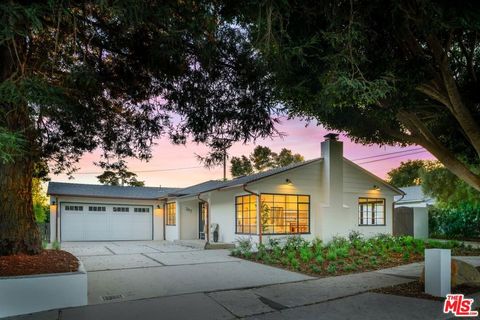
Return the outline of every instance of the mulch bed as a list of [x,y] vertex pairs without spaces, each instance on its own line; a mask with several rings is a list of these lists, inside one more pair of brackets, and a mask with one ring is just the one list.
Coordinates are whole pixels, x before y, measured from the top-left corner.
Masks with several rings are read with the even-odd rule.
[[[442,297],[435,297],[428,294],[424,293],[424,285],[418,281],[414,281],[408,283],[392,286],[371,290],[373,292],[387,294],[418,298],[439,301],[443,301],[446,299]],[[464,285],[460,285],[452,289],[452,293],[457,294],[466,294],[464,295],[472,294],[480,292],[480,287],[473,287]],[[480,267],[476,268],[480,271]]]
[[43,250],[42,252],[36,255],[30,255],[22,254],[6,256],[0,256],[0,277],[44,274],[57,273],[74,272],[78,270],[79,264],[77,258],[68,252],[59,250]]

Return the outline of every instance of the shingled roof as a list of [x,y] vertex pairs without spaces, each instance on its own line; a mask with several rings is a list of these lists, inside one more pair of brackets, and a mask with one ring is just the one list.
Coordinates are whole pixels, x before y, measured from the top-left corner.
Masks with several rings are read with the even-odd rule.
[[168,196],[173,197],[185,197],[192,196],[211,191],[225,188],[230,187],[238,186],[250,183],[275,175],[307,165],[317,161],[321,161],[321,158],[314,159],[298,163],[295,163],[287,166],[276,168],[262,172],[257,173],[250,175],[238,177],[234,179],[225,181],[215,180],[211,180],[182,189],[180,189],[168,194]]
[[137,199],[150,200],[157,199],[163,195],[177,190],[177,188],[149,187],[114,186],[89,184],[68,183],[58,182],[49,182],[48,187],[47,194],[50,195],[77,196],[95,197],[116,198]]

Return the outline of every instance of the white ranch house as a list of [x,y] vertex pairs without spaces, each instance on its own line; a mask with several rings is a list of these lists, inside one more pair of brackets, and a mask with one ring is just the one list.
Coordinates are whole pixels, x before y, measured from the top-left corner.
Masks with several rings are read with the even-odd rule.
[[321,144],[321,157],[296,164],[226,181],[208,181],[182,189],[174,188],[124,187],[50,182],[48,190],[51,200],[51,239],[61,241],[159,240],[193,240],[204,239],[213,242],[213,236],[206,226],[218,225],[218,242],[231,243],[243,237],[248,237],[255,241],[297,233],[308,239],[319,238],[326,242],[336,235],[346,235],[354,229],[367,236],[382,233],[392,234],[394,197],[404,193],[343,157],[343,143],[337,139],[337,134],[329,134]]

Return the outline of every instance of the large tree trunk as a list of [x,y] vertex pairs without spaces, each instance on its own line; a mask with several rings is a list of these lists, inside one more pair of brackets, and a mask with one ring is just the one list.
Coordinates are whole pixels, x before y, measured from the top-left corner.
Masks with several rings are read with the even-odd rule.
[[0,255],[7,255],[19,253],[23,253],[34,254],[40,252],[42,248],[40,235],[35,220],[32,199],[32,184],[33,162],[28,159],[22,158],[10,163],[0,165]]
[[[40,252],[42,248],[41,238],[35,220],[32,199],[32,181],[35,159],[38,153],[35,144],[35,130],[30,117],[27,102],[16,105],[6,104],[0,104],[0,125],[4,127],[11,132],[21,135],[25,139],[24,151],[20,155],[15,155],[13,161],[6,163],[0,163],[0,256],[21,253],[35,254]],[[18,74],[12,50],[1,44],[0,49],[0,81],[11,79],[14,75],[23,76]],[[22,52],[23,45],[20,40],[16,52]]]

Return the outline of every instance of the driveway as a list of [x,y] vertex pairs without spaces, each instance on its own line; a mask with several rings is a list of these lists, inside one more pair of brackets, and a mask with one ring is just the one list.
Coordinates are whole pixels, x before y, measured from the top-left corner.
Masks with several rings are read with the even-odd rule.
[[207,250],[181,245],[166,241],[122,241],[120,242],[80,242],[62,243],[62,249],[70,252],[79,258],[83,263],[88,273],[88,294],[89,304],[96,304],[191,293],[247,288],[273,284],[302,281],[314,278],[299,274],[247,261],[229,256],[229,250]]

